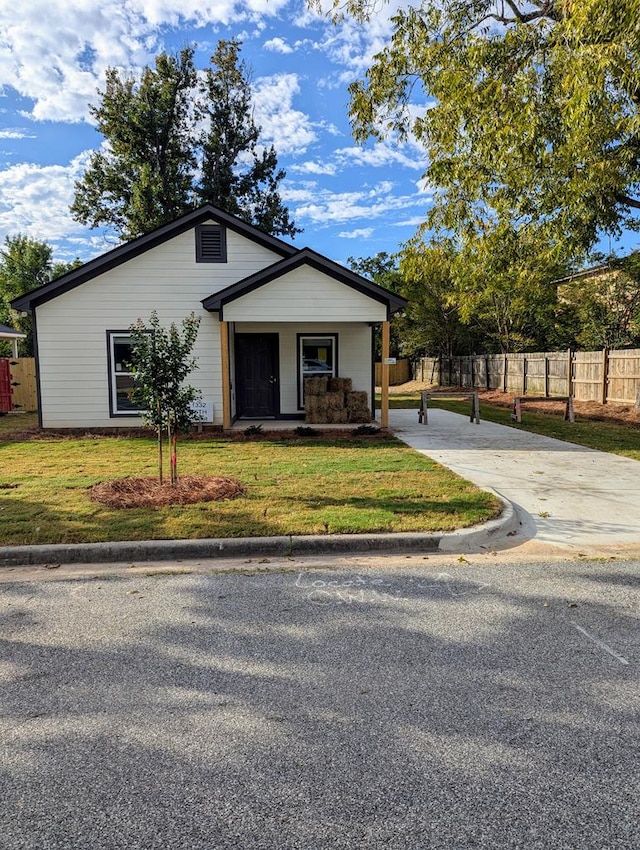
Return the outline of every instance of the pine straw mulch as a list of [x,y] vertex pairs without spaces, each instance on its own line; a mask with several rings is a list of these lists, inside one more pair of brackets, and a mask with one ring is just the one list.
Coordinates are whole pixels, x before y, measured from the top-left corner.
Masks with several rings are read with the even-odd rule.
[[183,475],[174,486],[167,482],[160,484],[157,478],[128,478],[98,483],[90,489],[90,499],[112,508],[125,508],[148,507],[157,508],[169,505],[181,505],[232,499],[244,494],[244,489],[238,481],[233,478]]

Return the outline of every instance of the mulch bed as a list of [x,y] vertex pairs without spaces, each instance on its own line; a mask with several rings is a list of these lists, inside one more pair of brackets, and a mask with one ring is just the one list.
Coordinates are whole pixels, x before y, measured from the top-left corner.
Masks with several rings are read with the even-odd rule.
[[161,485],[157,478],[128,478],[104,482],[94,485],[90,491],[90,499],[113,508],[158,507],[170,505],[181,505],[212,501],[217,501],[235,498],[244,494],[244,489],[238,481],[232,478],[183,475],[174,486],[166,482]]

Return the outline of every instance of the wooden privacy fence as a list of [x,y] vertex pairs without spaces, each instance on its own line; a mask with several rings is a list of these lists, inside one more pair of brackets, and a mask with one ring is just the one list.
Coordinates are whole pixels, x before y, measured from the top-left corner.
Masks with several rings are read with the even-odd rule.
[[[390,385],[396,385],[405,383],[411,379],[411,365],[409,359],[397,360],[396,364],[389,365],[389,381]],[[375,363],[375,382],[376,386],[381,386],[382,363]]]
[[20,411],[33,411],[37,409],[37,397],[35,363],[35,358],[9,359],[10,377],[12,394],[12,404],[14,409]]
[[413,379],[436,385],[481,389],[496,389],[521,395],[532,394],[546,397],[569,396],[581,401],[636,403],[640,398],[640,349],[628,350],[604,350],[593,352],[573,351],[530,353],[514,353],[444,358],[422,358],[415,363]]

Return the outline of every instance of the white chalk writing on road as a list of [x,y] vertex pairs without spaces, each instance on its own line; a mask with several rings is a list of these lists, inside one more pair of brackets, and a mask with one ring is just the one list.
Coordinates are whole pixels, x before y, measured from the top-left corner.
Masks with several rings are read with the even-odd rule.
[[452,599],[459,598],[482,591],[490,584],[465,578],[457,580],[449,573],[441,572],[426,580],[419,580],[403,577],[392,581],[357,574],[348,578],[314,579],[312,574],[300,572],[294,586],[305,591],[307,599],[314,604],[370,604],[396,602],[413,598],[423,595],[419,591],[430,591],[429,596]]

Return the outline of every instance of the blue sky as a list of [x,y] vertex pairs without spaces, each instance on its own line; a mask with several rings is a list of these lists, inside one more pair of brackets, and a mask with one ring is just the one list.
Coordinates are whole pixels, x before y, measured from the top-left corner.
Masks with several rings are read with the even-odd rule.
[[[357,146],[350,135],[347,85],[362,74],[391,31],[389,20],[400,0],[381,3],[372,23],[364,27],[347,20],[336,27],[326,17],[310,12],[302,0],[33,0],[12,4],[0,1],[0,243],[7,234],[23,233],[53,245],[55,259],[88,259],[114,246],[101,232],[81,228],[69,215],[74,181],[82,174],[89,153],[103,142],[91,124],[87,104],[97,102],[97,89],[103,87],[105,69],[110,66],[132,72],[152,62],[161,50],[174,51],[187,44],[197,45],[196,65],[204,68],[219,39],[239,38],[243,43],[243,57],[252,68],[256,119],[262,127],[262,141],[274,144],[287,175],[280,192],[302,232],[293,242],[299,247],[308,246],[340,262],[395,250],[414,233],[430,208],[431,192],[420,180],[426,166],[423,150],[411,141],[397,145],[393,140]],[[411,109],[423,112],[427,103],[418,100]],[[636,235],[624,241],[625,248],[638,243]],[[616,243],[605,239],[601,249],[616,248]]]
[[102,137],[93,129],[87,106],[96,102],[108,65],[132,71],[151,63],[160,50],[174,51],[187,44],[197,44],[196,65],[204,68],[219,39],[239,38],[243,43],[242,55],[252,69],[256,119],[265,142],[274,144],[287,175],[280,192],[302,232],[293,242],[299,247],[307,245],[342,263],[350,256],[369,257],[380,251],[393,252],[414,233],[430,206],[430,194],[420,182],[425,166],[423,151],[415,144],[373,143],[357,147],[351,136],[347,111],[349,82],[360,76],[389,33],[390,4],[366,28],[348,21],[337,27],[295,0],[31,0],[27,3],[0,5],[0,239],[20,232],[53,245],[55,259],[88,259],[114,246],[104,233],[81,228],[69,215],[74,181],[82,174],[89,152],[101,145]]

